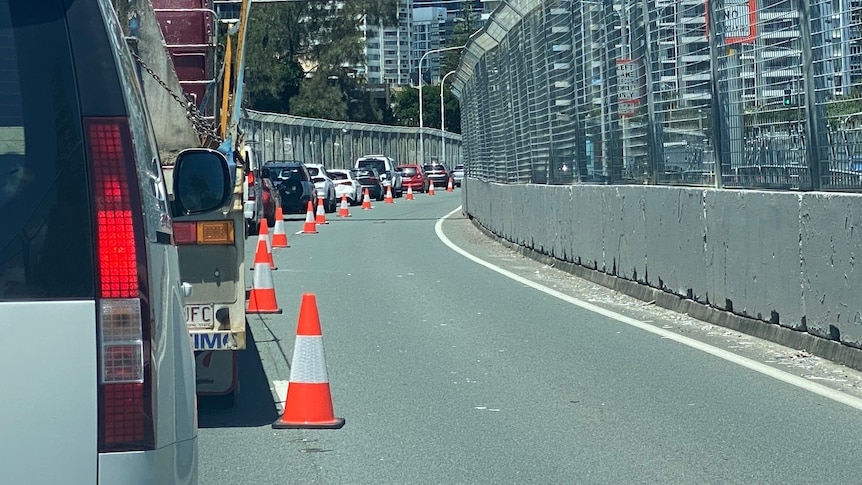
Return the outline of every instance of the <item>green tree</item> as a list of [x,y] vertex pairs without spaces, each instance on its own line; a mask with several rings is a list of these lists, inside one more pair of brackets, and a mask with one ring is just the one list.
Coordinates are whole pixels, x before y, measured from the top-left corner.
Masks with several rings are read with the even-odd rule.
[[[453,32],[447,42],[446,47],[452,47],[464,45],[468,42],[470,36],[481,27],[481,20],[480,15],[473,11],[472,3],[464,2],[459,13],[454,20]],[[441,62],[441,72],[444,74],[457,69],[463,50],[459,49],[453,49],[455,50],[443,52]]]
[[[395,120],[395,124],[401,126],[408,126],[419,127],[419,114],[418,89],[408,86],[393,90],[391,97],[392,101],[392,112]],[[423,88],[423,97],[427,90]],[[425,108],[423,99],[423,113]]]
[[304,74],[296,56],[302,40],[297,30],[285,27],[295,22],[298,15],[298,7],[288,2],[255,4],[251,7],[245,47],[245,94],[244,105],[252,109],[263,111],[286,113],[290,112],[289,100],[299,92],[299,87]]
[[386,117],[385,107],[374,104],[364,87],[364,80],[348,76],[343,67],[362,63],[364,46],[360,37],[360,28],[363,22],[391,24],[397,21],[397,0],[361,0],[342,2],[313,0],[302,2],[261,3],[253,5],[250,21],[247,66],[247,105],[254,109],[342,120],[376,122]]
[[338,82],[338,76],[319,69],[313,76],[306,78],[300,87],[299,93],[291,99],[291,114],[298,116],[336,120],[347,120],[347,102]]
[[[393,114],[396,125],[419,127],[419,94],[417,88],[409,87],[403,87],[392,93]],[[423,104],[422,108],[423,116],[423,127],[440,129],[441,120],[440,115],[440,84],[423,86],[422,92]],[[460,112],[458,99],[452,94],[447,83],[444,87],[444,98],[446,131],[460,133]]]

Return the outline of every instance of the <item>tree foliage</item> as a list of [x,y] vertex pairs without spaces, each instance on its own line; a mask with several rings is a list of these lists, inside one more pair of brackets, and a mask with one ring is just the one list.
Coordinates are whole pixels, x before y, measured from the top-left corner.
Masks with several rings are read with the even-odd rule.
[[[455,19],[452,34],[448,40],[446,47],[452,47],[466,45],[471,35],[481,27],[481,18],[479,14],[474,11],[470,2],[464,2],[458,15]],[[451,51],[442,52],[441,71],[444,74],[457,69],[462,52],[459,48]]]
[[386,118],[385,107],[374,103],[364,88],[364,80],[351,78],[343,67],[362,63],[364,47],[360,35],[363,21],[388,24],[397,21],[397,0],[354,0],[343,2],[313,0],[298,2],[281,2],[253,4],[248,29],[246,72],[246,105],[253,109],[340,120],[378,122]]
[[286,2],[257,4],[251,8],[245,47],[245,105],[253,109],[264,111],[289,113],[289,100],[299,92],[299,86],[304,74],[296,55],[301,43],[297,30],[286,28],[298,15],[297,7],[293,4]]
[[[411,87],[403,87],[392,94],[393,107],[392,111],[397,125],[419,127],[419,89]],[[439,129],[441,125],[440,106],[440,84],[422,86],[422,104],[423,126],[427,128],[434,128]],[[444,86],[443,101],[445,112],[446,131],[460,133],[460,112],[458,99],[452,94],[448,84]]]
[[[419,126],[417,88],[405,88],[395,91],[392,96],[394,110],[384,102],[371,96],[364,79],[353,76],[346,67],[364,63],[364,45],[360,36],[363,23],[397,25],[398,0],[352,0],[348,2],[311,0],[307,1],[262,3],[252,5],[246,43],[245,106],[258,110],[325,119]],[[448,46],[463,45],[480,24],[479,17],[469,5],[463,8]],[[433,86],[423,86],[424,127],[440,128],[440,84]],[[460,132],[460,112],[457,100],[446,86],[444,100],[447,131]],[[443,63],[446,72],[457,68],[460,50],[446,52]]]

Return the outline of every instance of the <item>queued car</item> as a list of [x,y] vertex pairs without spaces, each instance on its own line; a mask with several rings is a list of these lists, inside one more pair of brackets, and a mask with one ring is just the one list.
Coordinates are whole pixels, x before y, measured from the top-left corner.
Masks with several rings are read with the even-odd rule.
[[[280,198],[280,194],[270,179],[265,177],[260,177],[261,193],[261,198],[262,214],[270,228],[274,227],[276,216],[276,209],[281,205]],[[258,228],[254,231],[257,232]]]
[[373,168],[359,168],[350,170],[353,172],[354,176],[362,186],[363,192],[367,189],[369,194],[369,197],[379,201],[383,200],[385,196],[385,191],[378,172]]
[[246,173],[246,182],[243,186],[243,208],[246,225],[245,232],[246,237],[257,233],[260,220],[263,215],[262,192],[263,188],[257,167],[256,155],[252,146],[246,144],[243,149],[242,154],[244,169]]
[[4,104],[1,125],[0,227],[3,233],[0,262],[0,331],[9,344],[0,355],[0,382],[7,395],[0,418],[4,444],[0,459],[3,484],[113,484],[192,485],[198,482],[198,432],[194,356],[182,307],[189,291],[182,284],[178,251],[173,239],[173,216],[223,209],[232,196],[231,174],[226,158],[217,152],[199,148],[180,151],[172,168],[174,200],[170,200],[151,119],[131,53],[110,0],[28,2],[0,0],[0,50],[2,57],[0,91]]
[[354,172],[348,169],[331,169],[327,171],[335,185],[336,197],[340,202],[343,194],[347,199],[351,205],[356,205],[361,204],[363,196],[363,187],[359,181],[355,177]]
[[327,214],[336,211],[337,199],[335,185],[323,164],[310,163],[306,163],[305,166],[308,171],[317,190],[318,197],[323,197],[324,201],[324,209]]
[[460,188],[464,177],[464,164],[458,164],[454,166],[451,175],[452,175],[453,185]]
[[423,192],[427,192],[429,187],[429,181],[422,166],[417,164],[402,164],[395,168],[401,173],[403,188],[410,188],[414,191]]
[[403,193],[403,183],[401,174],[396,169],[395,161],[390,157],[383,155],[369,155],[359,158],[355,163],[354,168],[372,168],[376,170],[380,181],[384,188],[384,196],[387,187],[391,187],[392,197],[401,197]]
[[271,180],[274,186],[279,192],[281,205],[284,214],[297,214],[307,212],[307,202],[311,201],[314,208],[317,203],[317,190],[303,162],[292,160],[267,161],[261,168],[261,175]]
[[435,189],[446,188],[449,182],[450,174],[448,169],[444,164],[437,162],[433,162],[422,166],[430,182],[434,184]]

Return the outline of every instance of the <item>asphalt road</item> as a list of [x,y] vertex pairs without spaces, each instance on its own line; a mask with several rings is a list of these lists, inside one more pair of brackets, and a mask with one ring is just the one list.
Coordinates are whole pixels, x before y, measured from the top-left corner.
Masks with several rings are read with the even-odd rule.
[[[350,219],[330,214],[317,234],[301,234],[302,217],[286,221],[290,248],[275,249],[274,285],[282,315],[251,315],[248,321],[254,344],[240,356],[241,389],[235,407],[222,410],[203,400],[199,407],[201,484],[713,484],[862,483],[862,399],[860,374],[808,355],[716,327],[633,300],[520,256],[482,235],[458,211],[441,223],[437,222],[460,205],[460,190],[386,204],[377,201],[370,212],[352,206]],[[271,429],[281,412],[303,293],[316,295],[335,416],[347,421],[339,430]],[[459,248],[494,267],[484,266],[454,249]],[[248,261],[252,261],[254,244],[249,244]]]

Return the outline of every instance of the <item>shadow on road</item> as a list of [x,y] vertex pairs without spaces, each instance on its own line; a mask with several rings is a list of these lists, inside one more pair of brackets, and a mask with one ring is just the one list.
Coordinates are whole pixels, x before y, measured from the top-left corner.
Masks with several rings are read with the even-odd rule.
[[236,394],[232,404],[229,398],[204,396],[198,397],[198,428],[253,427],[271,424],[278,418],[278,414],[266,375],[263,368],[251,329],[247,326],[247,348],[239,353],[239,361],[238,366],[240,389]]

